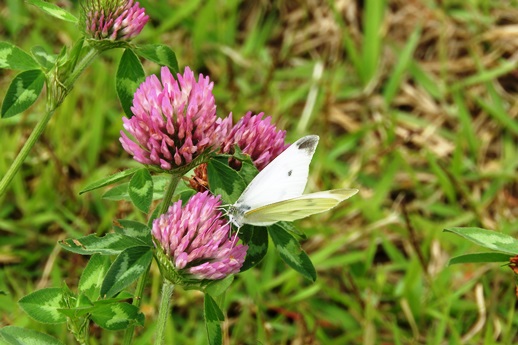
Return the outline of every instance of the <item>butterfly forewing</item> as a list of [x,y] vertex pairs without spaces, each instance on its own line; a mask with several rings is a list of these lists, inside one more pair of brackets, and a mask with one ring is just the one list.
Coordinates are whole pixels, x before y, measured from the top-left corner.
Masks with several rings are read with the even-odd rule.
[[235,205],[245,205],[253,210],[260,207],[284,200],[300,196],[304,191],[308,177],[309,165],[318,143],[319,137],[315,135],[309,135],[298,140],[290,146],[263,169],[251,182],[239,198]]
[[338,189],[308,194],[263,206],[246,212],[244,216],[244,222],[248,224],[265,226],[280,221],[292,221],[310,216],[310,215],[323,212],[333,208],[341,202],[357,193],[358,189]]

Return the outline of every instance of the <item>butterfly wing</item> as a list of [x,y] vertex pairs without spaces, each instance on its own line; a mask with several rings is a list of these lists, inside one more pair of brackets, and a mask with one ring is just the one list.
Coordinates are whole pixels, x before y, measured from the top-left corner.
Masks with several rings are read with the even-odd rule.
[[313,214],[324,212],[333,208],[343,201],[358,193],[358,189],[337,189],[307,194],[294,198],[269,204],[249,211],[244,213],[243,223],[260,226],[267,226],[279,221],[293,221],[299,219],[304,218]]
[[319,137],[315,135],[309,135],[298,140],[290,146],[265,167],[250,183],[238,199],[234,206],[239,209],[244,210],[253,209],[280,201],[300,196],[304,190],[307,182],[309,170],[309,165],[318,143]]

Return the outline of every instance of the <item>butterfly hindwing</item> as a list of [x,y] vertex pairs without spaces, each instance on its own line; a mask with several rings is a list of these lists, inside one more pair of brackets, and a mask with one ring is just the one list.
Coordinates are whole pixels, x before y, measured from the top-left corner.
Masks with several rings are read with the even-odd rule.
[[286,200],[275,202],[258,208],[252,209],[244,214],[244,223],[262,226],[270,225],[279,221],[293,221],[299,219],[304,218],[313,214],[324,212],[334,207],[344,200],[352,196],[359,191],[356,189],[336,189],[308,194]]

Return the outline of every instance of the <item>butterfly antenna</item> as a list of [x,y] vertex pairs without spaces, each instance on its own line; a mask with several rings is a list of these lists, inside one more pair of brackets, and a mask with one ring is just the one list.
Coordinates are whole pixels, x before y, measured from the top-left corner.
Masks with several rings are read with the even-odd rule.
[[233,204],[222,204],[218,206],[217,209],[220,210],[226,210]]
[[216,222],[219,218],[215,218],[217,219],[213,219],[211,223],[208,228],[209,228],[209,229],[213,227]]

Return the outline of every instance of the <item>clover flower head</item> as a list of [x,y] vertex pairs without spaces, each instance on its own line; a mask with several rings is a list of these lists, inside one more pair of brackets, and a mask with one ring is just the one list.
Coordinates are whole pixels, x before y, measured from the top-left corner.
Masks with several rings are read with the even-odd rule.
[[231,274],[238,273],[243,264],[248,246],[236,243],[229,233],[231,228],[218,208],[221,204],[219,196],[212,196],[207,191],[203,193],[197,193],[182,207],[182,200],[173,204],[166,213],[153,221],[152,234],[178,273],[197,279],[221,279]]
[[169,170],[187,165],[200,155],[209,150],[218,148],[230,129],[231,119],[221,119],[216,116],[216,107],[214,97],[212,93],[213,84],[210,79],[200,74],[197,82],[189,67],[185,68],[184,74],[177,74],[177,81],[166,66],[161,71],[161,81],[154,75],[149,76],[139,87],[136,91],[131,109],[134,115],[130,118],[123,117],[124,127],[132,139],[122,130],[120,141],[124,149],[133,156],[135,160],[143,164],[154,165],[164,170]]
[[139,3],[132,0],[87,0],[84,5],[85,28],[86,32],[91,38],[99,40],[124,41],[129,41],[138,35],[142,30],[149,18],[145,13],[145,9],[140,7]]
[[[235,144],[240,148],[242,152],[250,156],[253,163],[260,172],[263,169],[290,145],[285,143],[286,131],[278,130],[271,122],[271,117],[269,116],[263,119],[264,112],[254,115],[249,111],[245,116],[238,121],[229,131],[221,146],[221,153],[233,154]],[[208,183],[207,168],[206,164],[202,164],[194,169],[194,173],[189,182],[190,186],[198,192],[202,192],[208,189]],[[228,164],[237,170],[241,167],[241,162],[236,159],[231,159]],[[224,121],[227,126],[231,123],[232,113]]]
[[241,149],[243,153],[248,154],[256,167],[260,171],[266,166],[289,146],[285,141],[286,131],[277,129],[271,122],[271,116],[263,118],[264,113],[260,113],[256,115],[252,115],[249,111],[245,116],[238,121],[236,125],[232,127],[222,145],[222,152],[227,153],[232,153],[236,144]]

